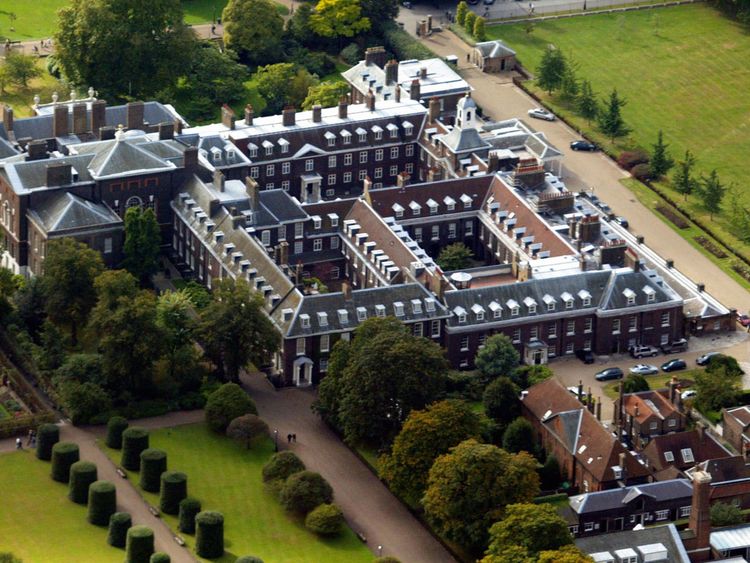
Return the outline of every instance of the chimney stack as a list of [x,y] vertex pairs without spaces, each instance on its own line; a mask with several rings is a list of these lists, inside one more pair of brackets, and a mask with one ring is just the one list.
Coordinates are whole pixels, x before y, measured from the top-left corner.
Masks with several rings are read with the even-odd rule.
[[158,125],[158,134],[160,140],[166,140],[174,138],[174,123],[170,122],[163,122]]
[[244,121],[245,125],[249,126],[253,126],[254,112],[253,105],[247,104],[244,111]]
[[286,240],[279,243],[279,265],[288,265],[289,248],[289,244]]
[[282,124],[285,126],[291,126],[295,125],[295,108],[292,106],[286,106],[282,111]]
[[579,379],[578,387],[577,392],[578,390],[578,394],[577,396],[578,400],[582,402],[583,400],[583,394],[584,390],[582,382],[583,381]]
[[365,62],[366,66],[376,65],[380,67],[384,66],[386,57],[386,53],[383,46],[377,46],[366,49],[365,54]]
[[182,133],[183,121],[177,118],[176,118],[173,123],[174,123],[174,133],[178,135]]
[[73,133],[76,135],[80,135],[85,134],[88,130],[87,108],[85,103],[77,103],[72,106],[73,114]]
[[322,122],[322,106],[318,104],[315,104],[312,108],[312,118],[313,122],[318,123]]
[[440,100],[436,97],[432,97],[429,101],[428,120],[429,124],[433,124],[438,119],[440,112]]
[[246,191],[248,195],[249,203],[250,210],[254,213],[258,211],[259,207],[260,190],[258,182],[249,176],[245,178]]
[[13,131],[13,108],[7,105],[3,105],[3,123],[5,127],[6,131]]
[[223,125],[227,128],[231,130],[235,130],[236,115],[232,108],[225,104],[221,107],[221,120]]
[[348,104],[346,96],[342,96],[339,100],[338,107],[338,117],[341,119],[346,119],[348,112]]
[[402,172],[397,175],[397,186],[401,188],[403,188],[408,184],[410,179],[410,175],[406,172]]
[[398,68],[399,64],[397,60],[391,59],[386,63],[385,68],[385,85],[389,86],[397,83],[398,79]]
[[351,286],[349,282],[345,280],[345,281],[342,282],[341,286],[341,290],[345,301],[351,301],[352,299],[352,291]]
[[401,87],[397,84],[394,89],[394,98],[397,103],[400,103],[401,99]]
[[709,472],[700,470],[696,470],[693,475],[692,483],[693,487],[691,510],[688,527],[694,533],[695,537],[694,549],[689,550],[693,552],[700,550],[708,550],[711,530],[710,513],[710,502],[711,482],[712,478]]
[[619,455],[619,465],[621,469],[621,479],[622,481],[626,481],[626,455],[628,455],[624,452],[620,452]]
[[421,67],[420,70],[420,79],[426,79],[427,75],[427,68],[425,67]]
[[198,148],[191,146],[185,149],[183,154],[184,162],[184,168],[186,172],[191,173],[195,172],[198,167]]
[[69,131],[68,126],[68,109],[67,105],[64,104],[60,105],[55,105],[53,112],[53,137],[63,137],[67,136]]
[[44,159],[48,157],[47,146],[47,142],[44,140],[34,140],[27,143],[26,149],[28,154],[27,159],[28,161]]
[[216,188],[221,192],[225,192],[225,177],[223,173],[218,169],[214,169],[213,176],[213,183]]
[[413,100],[420,101],[421,97],[421,87],[419,79],[414,79],[411,84],[410,97]]
[[72,183],[72,167],[70,164],[62,163],[52,163],[46,166],[46,181],[47,187],[65,186]]
[[602,402],[600,397],[598,397],[596,403],[595,410],[596,408],[596,417],[598,421],[601,421],[601,406]]
[[99,99],[92,102],[91,107],[91,131],[95,134],[99,133],[101,127],[106,126],[106,101]]
[[144,123],[144,103],[139,101],[137,102],[130,102],[126,104],[126,125],[129,130],[142,128]]
[[365,100],[367,107],[370,111],[374,111],[375,109],[375,96],[372,91],[373,90],[369,89],[367,94]]
[[113,140],[115,137],[116,128],[113,126],[103,126],[98,129],[99,139],[102,140]]
[[427,15],[427,28],[428,32],[431,32],[432,30],[432,15]]

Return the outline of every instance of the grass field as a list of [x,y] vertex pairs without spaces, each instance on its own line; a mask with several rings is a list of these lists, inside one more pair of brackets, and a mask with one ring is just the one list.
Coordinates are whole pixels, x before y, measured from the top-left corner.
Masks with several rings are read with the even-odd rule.
[[[703,369],[690,369],[671,373],[661,373],[654,375],[645,377],[649,384],[651,390],[656,390],[668,387],[669,382],[674,374],[680,380],[686,380],[695,381],[695,374],[704,371]],[[615,381],[608,384],[604,388],[605,395],[611,399],[616,399],[619,395],[619,381]],[[664,362],[660,360],[659,362],[654,362],[654,365],[659,365]],[[651,363],[645,361],[642,363]]]
[[10,551],[25,562],[65,563],[74,560],[78,563],[122,563],[124,556],[123,550],[110,547],[106,542],[107,530],[89,524],[86,519],[86,508],[71,502],[67,497],[67,486],[53,481],[49,476],[50,464],[36,459],[32,450],[0,454],[0,481],[2,485],[2,508],[0,512],[0,552]]
[[[622,114],[634,132],[618,146],[639,145],[648,148],[654,142],[659,128],[663,130],[673,156],[679,159],[688,148],[697,156],[699,171],[707,172],[716,167],[724,183],[735,182],[742,191],[741,199],[744,205],[750,205],[750,196],[743,183],[747,156],[750,152],[750,80],[750,34],[739,25],[703,4],[540,22],[529,35],[522,25],[494,26],[488,28],[488,37],[503,39],[515,49],[523,66],[533,73],[546,46],[552,43],[578,64],[578,76],[590,80],[595,91],[602,97],[614,88],[629,101]],[[733,239],[732,226],[724,216],[712,222],[697,198],[691,197],[684,207],[714,229],[720,237],[750,256],[750,246]],[[586,123],[562,105],[542,94],[543,99],[582,130],[590,130]],[[683,199],[665,186],[664,190],[675,200]],[[599,134],[597,141],[608,144]]]
[[[225,515],[226,555],[217,561],[224,563],[233,563],[236,557],[250,554],[260,557],[268,563],[319,563],[370,563],[374,557],[348,527],[340,537],[328,540],[320,539],[305,529],[303,524],[288,515],[270,491],[264,488],[261,478],[261,467],[274,451],[270,440],[249,450],[244,450],[225,437],[211,434],[203,424],[196,424],[151,432],[151,446],[167,450],[169,469],[186,472],[188,479],[189,494],[201,500],[204,509],[217,510]],[[142,492],[147,501],[158,506],[158,495]],[[176,531],[177,521],[175,517],[164,515],[165,521]],[[119,464],[119,451],[107,450],[107,454]],[[189,547],[194,547],[194,537],[184,535]],[[137,487],[138,474],[132,473],[128,476]]]
[[61,99],[68,99],[69,90],[66,87],[47,72],[44,59],[38,59],[37,64],[41,71],[41,76],[29,82],[28,86],[24,88],[13,86],[6,87],[5,92],[0,95],[0,102],[8,104],[13,108],[15,117],[26,117],[32,115],[33,96],[38,94],[43,102],[50,102],[52,94],[55,90],[59,92]]

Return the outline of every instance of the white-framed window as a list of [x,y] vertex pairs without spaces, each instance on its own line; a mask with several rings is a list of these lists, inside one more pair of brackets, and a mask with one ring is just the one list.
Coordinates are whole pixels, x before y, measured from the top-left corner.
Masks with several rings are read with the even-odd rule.
[[353,160],[353,156],[352,153],[346,153],[344,156],[344,165],[351,165]]
[[269,230],[265,230],[261,232],[261,241],[264,246],[270,246],[270,232]]
[[529,339],[532,340],[538,340],[538,328],[537,326],[533,326],[530,330],[529,335]]
[[367,163],[368,161],[368,152],[366,151],[361,151],[359,154],[359,162],[360,164]]
[[352,182],[352,172],[344,172],[343,177],[343,181],[346,185],[347,184]]
[[419,337],[423,336],[423,324],[421,323],[415,323],[413,326],[413,335],[417,337]]
[[389,169],[389,175],[392,177],[397,175],[398,173],[398,169],[397,165],[391,165]]
[[265,152],[266,156],[271,156],[273,153],[273,146],[269,141],[269,143],[265,145]]
[[680,517],[682,518],[689,517],[691,513],[691,506],[682,506],[684,507],[680,507],[679,512]]
[[381,304],[378,304],[375,306],[376,316],[380,318],[384,318],[386,315],[385,316],[386,311],[385,306]]
[[390,158],[393,159],[397,159],[399,156],[399,147],[392,147],[390,150]]
[[519,343],[521,340],[521,329],[519,328],[514,328],[513,331],[512,338],[512,342],[515,343]]
[[548,326],[547,337],[550,338],[556,338],[557,336],[557,323],[550,323]]
[[571,320],[570,320],[568,321],[567,322],[566,331],[566,335],[571,336],[571,335],[575,335],[575,321]]
[[383,174],[383,168],[381,167],[377,167],[379,168],[375,168],[374,175],[375,178],[377,179],[382,178]]
[[305,354],[306,344],[306,340],[303,336],[302,338],[297,338],[296,341],[296,354],[299,355],[303,355]]
[[335,141],[336,139],[335,135],[332,135],[328,137],[327,142],[328,147],[332,147],[335,146]]
[[304,167],[307,172],[313,171],[314,167],[314,163],[313,159],[308,159],[304,161],[306,162]]
[[331,238],[330,248],[333,250],[335,250],[339,248],[339,238],[336,236],[335,236]]
[[307,329],[310,328],[311,324],[310,318],[308,314],[304,314],[300,315],[301,328]]
[[406,145],[405,150],[405,156],[408,157],[412,157],[414,153],[414,145],[412,144],[408,144],[410,145]]
[[664,345],[668,344],[670,339],[670,335],[668,334],[662,334],[660,337],[660,345],[664,346]]
[[319,371],[322,372],[327,372],[328,365],[328,361],[329,362],[327,358],[321,358],[319,364]]
[[333,155],[328,157],[328,167],[331,168],[335,168],[337,164],[337,159],[335,155]]
[[248,153],[251,158],[256,158],[258,155],[258,147],[252,143],[248,145]]
[[286,225],[281,225],[279,226],[278,231],[278,240],[283,241],[281,240],[286,240],[286,234],[287,230]]
[[464,224],[464,235],[467,236],[473,236],[473,220],[466,220]]
[[407,163],[405,166],[405,170],[408,174],[412,174],[414,168],[413,163]]
[[258,166],[254,166],[250,168],[250,177],[254,179],[257,179],[259,176],[259,168]]
[[273,182],[267,182],[264,187],[265,187],[266,190],[271,190],[275,188],[275,183]]
[[289,174],[291,170],[291,163],[289,162],[285,162],[283,163],[282,164],[282,174]]
[[343,143],[346,144],[350,144],[352,136],[350,132],[346,130],[342,130],[341,133],[343,139]]
[[649,429],[653,431],[657,429],[657,422],[653,421],[649,423]]
[[621,320],[619,319],[613,319],[612,324],[612,333],[615,334],[620,334],[621,330]]
[[266,176],[273,176],[275,173],[275,166],[274,164],[270,164],[266,166]]
[[374,131],[374,136],[375,140],[382,140],[383,134],[383,133],[382,129],[379,128]]
[[574,343],[572,342],[568,342],[567,344],[566,342],[565,353],[566,355],[570,355],[574,353]]
[[329,174],[327,178],[327,185],[330,186],[335,185],[336,183],[336,174]]
[[336,280],[334,279],[339,279],[340,275],[340,268],[338,267],[332,267],[330,270],[329,275],[329,279]]
[[325,196],[328,197],[334,197],[335,195],[335,189],[331,188],[325,190]]
[[330,335],[326,334],[320,336],[320,351],[323,352],[328,352],[330,348]]
[[694,461],[694,456],[691,448],[684,448],[682,449],[681,450],[681,454],[683,459],[685,463],[693,463]]
[[367,140],[367,135],[366,131],[362,130],[359,130],[358,134],[358,138],[359,142],[366,142]]
[[670,314],[669,312],[665,312],[661,314],[661,326],[664,327],[668,327],[670,324]]
[[668,427],[672,428],[676,426],[677,424],[677,419],[675,418],[672,418],[668,419]]
[[468,351],[469,349],[469,337],[467,336],[463,336],[461,337],[460,346],[460,351]]
[[594,527],[594,523],[592,522],[586,522],[584,525],[584,531],[586,532],[593,531]]
[[317,238],[313,240],[313,251],[321,251],[323,246],[323,239],[319,238]]
[[435,337],[439,337],[441,333],[441,325],[439,320],[432,320],[431,323],[431,328],[430,332],[432,337],[435,338]]
[[384,150],[382,149],[376,149],[375,154],[375,160],[378,161],[382,161],[384,156]]
[[284,139],[280,139],[279,142],[281,149],[281,153],[288,153],[289,151],[289,142]]
[[637,318],[636,316],[632,316],[628,318],[628,328],[629,332],[636,332],[637,330]]
[[434,240],[439,240],[440,236],[440,230],[438,225],[434,225],[431,229],[431,239]]
[[655,512],[657,521],[661,520],[665,520],[668,519],[669,515],[669,510],[659,510]]
[[416,242],[422,242],[422,228],[420,227],[415,227],[413,233],[414,233],[414,237],[413,237]]
[[113,247],[113,239],[110,237],[108,237],[104,239],[104,254],[108,254],[112,253]]
[[313,221],[313,228],[317,230],[321,229],[322,225],[322,220],[320,216],[314,216],[312,217]]
[[591,318],[588,318],[584,319],[584,333],[590,333],[592,332],[593,324],[593,319]]
[[458,322],[462,324],[466,322],[467,317],[466,313],[462,311],[458,313]]
[[456,224],[454,223],[449,223],[448,226],[448,239],[452,239],[456,238]]
[[296,222],[298,223],[294,223],[294,234],[295,238],[302,238],[304,234],[304,223],[300,222]]
[[302,241],[298,241],[294,243],[294,254],[299,254],[303,253],[304,246]]
[[482,333],[479,337],[479,343],[478,348],[480,349],[485,347],[487,338],[487,334],[486,333]]

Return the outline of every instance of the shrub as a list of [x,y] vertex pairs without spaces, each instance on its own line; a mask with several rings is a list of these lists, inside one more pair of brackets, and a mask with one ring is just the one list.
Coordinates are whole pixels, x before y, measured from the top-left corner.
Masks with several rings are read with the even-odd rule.
[[78,445],[70,442],[59,442],[52,447],[52,457],[51,476],[53,480],[63,483],[69,483],[70,477],[70,467],[81,458]]
[[88,521],[92,524],[100,526],[108,526],[110,517],[116,512],[116,488],[112,482],[100,480],[91,484],[89,488],[88,501]]
[[140,485],[143,490],[149,492],[158,493],[160,489],[160,482],[161,476],[167,469],[167,453],[163,450],[152,448],[141,451],[140,458],[141,460]]
[[645,164],[638,164],[632,167],[630,171],[634,178],[642,182],[648,182],[652,177],[651,170],[649,165],[644,163]]
[[656,210],[663,215],[668,219],[676,226],[681,229],[685,229],[690,227],[690,223],[680,214],[672,208],[665,205],[656,205]]
[[231,438],[247,449],[249,449],[253,443],[261,437],[268,436],[269,432],[268,426],[259,416],[252,414],[246,414],[232,420],[227,429],[227,436]]
[[285,509],[291,512],[295,512],[301,514],[306,514],[319,505],[325,503],[330,503],[333,499],[333,491],[330,485],[320,474],[309,471],[301,471],[290,476],[285,482],[280,495],[280,500]]
[[127,533],[126,546],[126,558],[125,563],[149,563],[151,556],[154,552],[154,534],[152,529],[146,526],[141,525],[137,525],[130,528]]
[[195,410],[204,408],[207,399],[199,392],[193,391],[183,395],[178,398],[178,405],[181,410]]
[[122,445],[122,437],[123,433],[128,427],[128,421],[124,417],[118,416],[112,416],[107,423],[107,431],[105,443],[106,443],[107,447],[114,449],[121,449]]
[[339,507],[333,504],[321,504],[310,512],[305,519],[305,524],[306,528],[313,532],[322,536],[334,536],[340,533],[342,529],[344,521],[343,514]]
[[97,467],[94,463],[86,461],[77,461],[70,466],[69,491],[68,496],[71,501],[78,504],[86,505],[88,501],[89,486],[98,479],[98,474]]
[[149,434],[146,429],[138,427],[130,427],[125,430],[122,435],[122,446],[121,465],[126,469],[135,471],[139,471],[140,467],[140,454],[149,447]]
[[351,43],[341,50],[340,56],[345,62],[351,65],[355,65],[359,62],[360,58],[360,51],[359,46],[355,43]]
[[729,526],[739,524],[744,522],[744,516],[741,508],[732,504],[727,503],[717,502],[710,507],[710,515],[711,525],[715,527]]
[[96,417],[108,411],[111,407],[111,399],[105,390],[99,385],[90,382],[80,383],[76,381],[65,381],[58,387],[60,401],[74,425],[86,424]]
[[160,509],[167,514],[176,515],[179,513],[179,506],[181,501],[187,497],[187,477],[184,473],[171,471],[166,471],[161,476]]
[[619,166],[627,170],[631,170],[635,166],[639,164],[647,164],[650,159],[649,155],[646,151],[639,149],[632,151],[623,151],[619,156],[617,160]]
[[169,555],[163,552],[157,552],[152,554],[150,558],[149,563],[170,563],[171,559]]
[[125,512],[117,512],[111,515],[109,522],[107,541],[108,544],[114,547],[123,548],[126,546],[127,533],[132,525],[132,520],[130,514]]
[[201,503],[198,499],[188,497],[179,502],[179,523],[178,527],[179,531],[188,534],[195,534],[195,518],[202,508]]
[[264,563],[262,559],[258,557],[252,556],[242,556],[237,559],[236,559],[235,563]]
[[400,28],[392,22],[383,25],[383,38],[385,43],[385,47],[394,54],[397,60],[407,60],[416,59],[420,60],[432,58],[436,55],[404,30]]
[[39,427],[37,435],[37,442],[36,455],[38,459],[47,461],[51,460],[53,447],[59,440],[59,428],[54,424],[44,424]]
[[228,383],[221,386],[208,397],[205,408],[205,413],[206,421],[210,429],[216,432],[224,433],[231,421],[240,416],[247,414],[253,414],[257,415],[257,409],[253,401],[242,389],[239,385],[232,383]]
[[267,463],[263,466],[262,471],[263,481],[266,482],[278,480],[286,481],[287,478],[293,474],[307,469],[304,464],[293,452],[287,451],[282,451],[274,454]]
[[222,556],[224,552],[224,519],[221,513],[213,511],[202,511],[196,517],[196,552],[200,557],[207,558],[217,558]]

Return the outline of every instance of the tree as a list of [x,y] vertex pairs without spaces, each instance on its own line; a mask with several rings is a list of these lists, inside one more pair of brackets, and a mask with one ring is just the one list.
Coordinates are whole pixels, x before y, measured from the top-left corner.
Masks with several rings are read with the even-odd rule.
[[438,265],[445,271],[452,271],[465,269],[470,266],[473,258],[473,253],[467,246],[460,242],[449,245],[442,249],[437,260]]
[[506,505],[518,502],[528,502],[539,493],[539,480],[536,471],[536,461],[526,453],[511,454],[492,445],[480,444],[474,440],[466,440],[436,460],[429,473],[427,489],[423,501],[426,516],[438,533],[476,553],[481,552],[487,544],[489,526],[503,516]]
[[527,365],[519,366],[510,376],[512,381],[521,389],[525,389],[548,379],[554,375],[551,369],[546,365]]
[[551,95],[554,90],[560,87],[565,70],[567,65],[563,54],[561,50],[556,48],[552,45],[548,45],[543,55],[536,72],[536,80],[539,87],[545,90]]
[[107,411],[111,408],[111,401],[105,390],[100,386],[91,382],[80,383],[74,380],[67,380],[59,386],[60,397],[67,413],[74,425],[77,425],[89,423],[93,417]]
[[437,457],[448,452],[449,449],[470,438],[478,438],[482,430],[479,418],[464,401],[446,400],[429,405],[425,410],[412,411],[394,441],[391,452],[380,457],[378,464],[379,476],[388,483],[390,489],[412,507],[417,507],[425,491],[429,471]]
[[44,265],[43,290],[46,301],[46,309],[49,320],[57,326],[67,328],[70,333],[72,346],[77,345],[78,330],[86,321],[90,312],[96,301],[96,294],[94,290],[94,280],[102,271],[104,267],[100,254],[87,246],[70,238],[48,241],[47,254]]
[[225,383],[209,395],[205,407],[205,416],[208,427],[215,432],[224,434],[231,422],[240,417],[247,414],[257,415],[257,408],[254,402],[240,386],[234,383]]
[[88,353],[77,353],[68,355],[65,359],[64,363],[55,371],[55,379],[61,381],[74,381],[80,383],[84,383],[88,382],[100,384],[103,382],[102,371],[103,373],[103,364],[101,355]]
[[279,349],[279,336],[275,328],[263,311],[263,298],[257,293],[253,292],[246,281],[226,279],[215,284],[212,302],[200,312],[199,333],[207,355],[216,366],[221,376],[235,382],[239,381],[239,372],[249,363],[259,366],[266,365],[272,356]]
[[591,120],[596,118],[599,112],[599,104],[589,81],[583,79],[580,89],[576,104],[578,113],[590,124]]
[[590,556],[586,554],[574,545],[566,545],[557,550],[547,550],[539,552],[537,559],[537,563],[594,563],[594,559]]
[[318,387],[318,397],[314,402],[312,408],[328,424],[338,429],[342,428],[339,413],[341,407],[342,389],[341,383],[345,369],[349,361],[350,351],[350,345],[348,341],[340,340],[333,347],[329,358],[328,371]]
[[284,21],[276,9],[276,5],[270,0],[230,0],[224,9],[222,14],[224,29],[224,40],[226,45],[237,52],[251,64],[279,60],[281,52]]
[[314,105],[318,104],[324,107],[331,107],[336,105],[342,96],[347,95],[350,89],[349,83],[340,81],[334,82],[327,81],[310,87],[307,94],[301,106],[303,110],[310,110]]
[[134,98],[149,98],[164,88],[173,85],[182,72],[186,63],[184,55],[196,41],[194,33],[184,22],[180,0],[73,0],[69,5],[58,12],[58,30],[55,35],[55,53],[62,71],[70,83],[80,85],[94,85],[101,94],[113,99]]
[[580,85],[576,74],[577,66],[573,61],[569,60],[566,64],[561,77],[560,86],[560,98],[567,103],[574,103],[578,98],[580,91]]
[[42,72],[36,65],[36,60],[34,57],[11,51],[5,58],[4,68],[4,72],[9,82],[26,89],[29,81],[40,76]]
[[667,150],[669,145],[664,143],[662,130],[659,130],[656,143],[652,145],[652,152],[650,162],[650,169],[651,175],[654,179],[658,179],[667,174],[668,171],[675,165]]
[[344,37],[352,37],[362,32],[368,31],[371,26],[370,18],[363,16],[359,0],[318,0],[314,10],[310,17],[310,27],[314,33],[322,37],[337,39]]
[[15,274],[10,270],[0,266],[0,322],[8,317],[13,310],[13,306],[11,300],[16,292],[23,286],[23,278]]
[[622,107],[626,106],[626,101],[619,96],[614,88],[608,100],[599,116],[599,126],[602,132],[608,136],[613,142],[615,138],[624,136],[629,133],[630,129],[624,123],[621,113]]
[[573,542],[567,523],[558,515],[552,504],[539,504],[522,503],[507,505],[504,518],[490,527],[490,543],[486,555],[500,553],[509,546],[523,546],[530,555],[536,556],[539,552],[547,550],[556,550]]
[[484,17],[479,16],[475,19],[473,27],[473,36],[479,41],[486,41],[486,35],[485,24],[486,22]]
[[290,38],[305,46],[313,46],[315,36],[310,27],[310,20],[313,10],[313,5],[309,3],[303,2],[295,8],[294,13],[287,22],[286,32]]
[[23,563],[21,559],[16,557],[12,553],[8,552],[2,552],[4,553],[0,553],[0,563]]
[[534,432],[530,422],[526,418],[518,417],[510,423],[503,434],[502,445],[505,450],[512,453],[516,453],[525,451],[533,455],[536,450],[534,439]]
[[462,26],[464,25],[466,16],[469,10],[467,3],[463,0],[458,3],[456,11],[455,20],[458,25]]
[[717,502],[710,507],[710,514],[711,526],[718,527],[734,525],[743,523],[745,520],[742,509],[738,506],[728,503]]
[[192,303],[189,296],[184,290],[174,291],[165,291],[159,296],[156,308],[156,322],[163,335],[163,348],[165,352],[164,358],[167,368],[167,373],[172,380],[184,388],[190,386],[190,373],[194,373],[198,359],[192,338],[194,326],[192,318]]
[[226,435],[243,445],[249,450],[252,444],[261,437],[268,436],[269,432],[268,426],[261,418],[254,414],[245,414],[232,420],[227,428]]
[[367,17],[371,23],[373,27],[379,30],[385,25],[392,22],[398,16],[399,10],[399,0],[360,0],[361,10],[362,16]]
[[27,280],[14,292],[10,289],[4,287],[0,290],[0,294],[7,295],[13,295],[13,302],[15,306],[15,314],[29,335],[34,341],[38,341],[41,329],[45,321],[46,316],[45,311],[45,300],[43,290],[42,277],[37,276]]
[[280,502],[286,510],[300,514],[305,515],[320,505],[326,503],[330,504],[333,499],[333,491],[331,486],[320,474],[309,471],[301,471],[291,475],[285,482],[280,493]]
[[672,182],[675,189],[677,191],[683,195],[685,200],[694,190],[696,186],[696,181],[692,175],[692,170],[696,161],[690,150],[686,150],[684,158],[678,164],[677,169],[673,177]]
[[484,391],[483,400],[485,413],[492,419],[504,426],[520,415],[520,389],[511,379],[505,376],[500,376],[489,384]]
[[643,375],[637,374],[629,374],[623,381],[623,393],[633,393],[645,391],[648,391],[650,388],[649,384],[647,380]]
[[487,381],[494,379],[500,376],[510,376],[518,366],[520,361],[520,355],[508,337],[502,334],[496,334],[491,336],[486,340],[485,345],[479,352],[475,359],[475,365],[482,375]]
[[712,221],[713,215],[721,211],[721,203],[727,188],[720,182],[716,169],[712,169],[708,177],[701,176],[700,193],[704,206],[709,213]]
[[472,11],[468,11],[464,19],[464,28],[468,33],[472,33],[473,31],[474,24],[477,18],[477,14]]
[[152,276],[158,271],[159,267],[158,257],[160,252],[161,236],[159,226],[153,210],[149,208],[144,211],[139,207],[131,207],[126,210],[124,224],[125,235],[124,248],[124,267],[139,280],[142,286],[148,285]]
[[285,481],[288,477],[297,472],[305,470],[305,465],[292,451],[281,451],[272,455],[268,462],[262,467],[262,477],[264,482],[281,481]]
[[279,63],[260,67],[255,75],[258,93],[267,101],[266,112],[270,114],[277,114],[286,106],[300,107],[307,95],[310,88],[317,84],[317,79],[306,70],[292,63]]
[[319,535],[329,537],[338,535],[343,528],[344,520],[343,514],[340,508],[336,505],[323,503],[312,510],[305,519],[305,527],[311,531]]
[[705,371],[696,373],[694,387],[697,392],[695,400],[696,406],[702,411],[718,411],[722,408],[736,405],[737,397],[742,388],[742,371],[738,366],[735,370],[730,364],[722,362],[715,365],[716,357]]
[[547,491],[554,490],[559,486],[561,477],[561,469],[559,463],[554,455],[550,454],[546,458],[545,462],[539,471],[542,491]]

